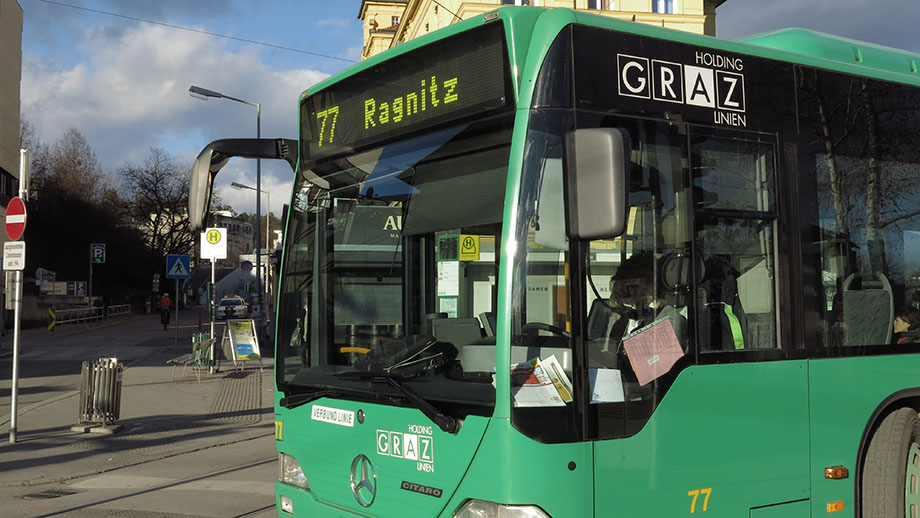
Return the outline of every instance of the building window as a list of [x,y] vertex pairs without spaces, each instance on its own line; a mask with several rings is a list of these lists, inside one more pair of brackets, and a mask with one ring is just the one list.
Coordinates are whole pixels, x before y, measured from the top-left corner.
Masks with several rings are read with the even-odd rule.
[[654,13],[671,14],[675,14],[675,6],[676,0],[652,0],[652,10]]
[[[588,0],[588,10],[613,10],[613,0]],[[658,0],[653,0],[654,2]]]
[[391,24],[392,26],[396,26],[399,24],[400,20],[400,16],[392,16],[391,19]]
[[502,4],[505,5],[530,6],[537,6],[539,2],[536,0],[502,0]]

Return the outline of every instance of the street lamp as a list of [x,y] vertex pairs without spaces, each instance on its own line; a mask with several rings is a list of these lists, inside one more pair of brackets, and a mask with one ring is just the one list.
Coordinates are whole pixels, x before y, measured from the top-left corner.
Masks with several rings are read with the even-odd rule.
[[[257,139],[261,139],[261,107],[260,103],[255,103],[222,94],[222,93],[192,85],[188,91],[190,96],[203,100],[208,100],[208,98],[223,98],[256,107],[257,113]],[[261,286],[261,261],[258,260],[261,250],[261,197],[257,196],[256,204],[257,222],[256,242],[257,258],[256,271],[257,285]],[[257,159],[256,186],[254,190],[261,192],[261,159]]]
[[[267,195],[266,223],[266,248],[270,250],[271,245],[270,230],[270,191],[263,191],[248,185],[232,182],[231,185],[234,189],[241,190],[246,189],[255,191]],[[269,293],[268,286],[269,282],[268,278],[270,274],[266,273],[266,277],[265,294]],[[261,264],[261,249],[257,254],[257,262]],[[259,197],[257,193],[257,198]]]

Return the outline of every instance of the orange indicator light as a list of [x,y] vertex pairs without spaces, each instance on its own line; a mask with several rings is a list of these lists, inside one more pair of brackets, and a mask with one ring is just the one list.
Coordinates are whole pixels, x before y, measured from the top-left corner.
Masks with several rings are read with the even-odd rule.
[[843,511],[845,507],[844,505],[844,501],[839,501],[835,502],[831,502],[827,504],[827,512],[830,513],[841,511]]
[[843,466],[834,466],[825,468],[825,479],[843,479],[848,478],[849,474],[848,469]]

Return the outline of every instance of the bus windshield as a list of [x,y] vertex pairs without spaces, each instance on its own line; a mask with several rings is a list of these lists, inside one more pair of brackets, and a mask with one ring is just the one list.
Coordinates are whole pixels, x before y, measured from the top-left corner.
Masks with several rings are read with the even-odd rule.
[[460,417],[472,413],[489,416],[495,400],[491,374],[462,372],[458,362],[465,346],[495,343],[493,326],[499,261],[495,246],[501,232],[512,117],[508,114],[458,125],[341,158],[318,162],[302,171],[296,179],[285,248],[284,274],[279,302],[278,382],[287,395],[330,395],[361,400],[392,401],[403,397],[401,390],[380,380],[395,379],[444,411]]

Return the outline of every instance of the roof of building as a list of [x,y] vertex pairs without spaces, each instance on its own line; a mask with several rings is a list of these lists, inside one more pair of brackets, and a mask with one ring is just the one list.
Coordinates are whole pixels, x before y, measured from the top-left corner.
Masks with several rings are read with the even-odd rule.
[[369,3],[388,4],[406,4],[408,0],[362,0],[357,17],[359,19],[363,20],[366,15],[365,13],[367,4]]

